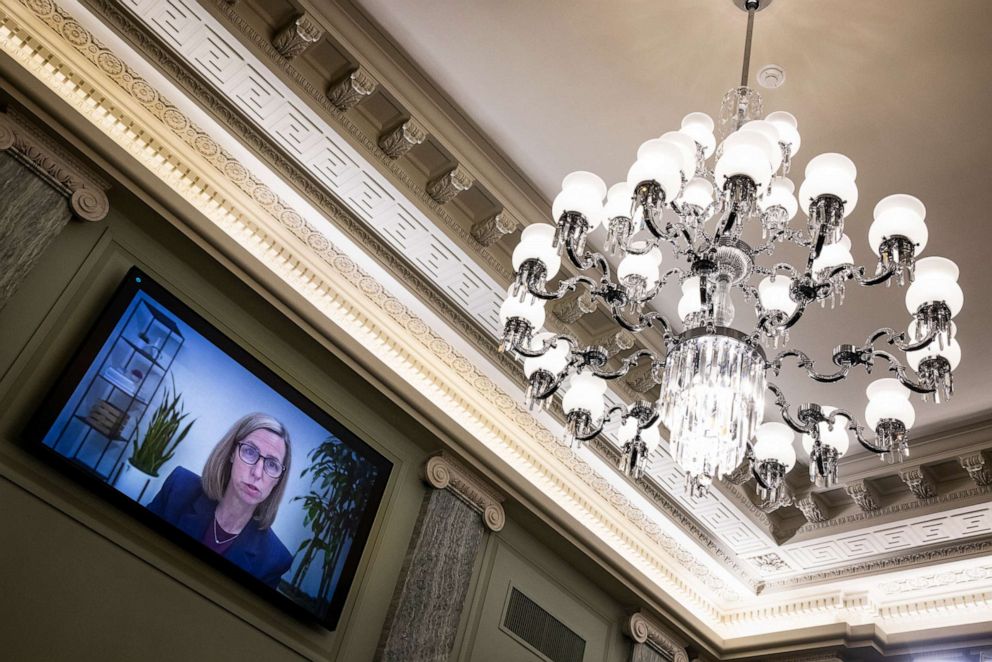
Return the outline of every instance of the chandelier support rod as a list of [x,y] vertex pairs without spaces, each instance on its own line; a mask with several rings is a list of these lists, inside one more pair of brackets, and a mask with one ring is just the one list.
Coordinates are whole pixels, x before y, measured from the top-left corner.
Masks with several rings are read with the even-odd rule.
[[750,60],[754,21],[755,12],[759,5],[758,0],[748,0],[745,4],[748,14],[748,18],[742,70],[740,87],[747,87],[748,83]]

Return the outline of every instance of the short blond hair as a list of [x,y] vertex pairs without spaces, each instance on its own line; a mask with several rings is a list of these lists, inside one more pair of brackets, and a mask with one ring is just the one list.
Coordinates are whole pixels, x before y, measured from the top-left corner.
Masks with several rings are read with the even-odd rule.
[[211,499],[219,502],[223,496],[231,477],[233,454],[237,444],[254,431],[262,429],[270,431],[284,440],[285,450],[282,473],[268,497],[256,507],[253,517],[256,521],[259,529],[264,530],[269,528],[275,520],[281,500],[285,492],[288,475],[291,467],[292,448],[288,431],[280,421],[266,414],[256,412],[245,416],[236,421],[211,452],[205,464],[201,479],[203,491]]

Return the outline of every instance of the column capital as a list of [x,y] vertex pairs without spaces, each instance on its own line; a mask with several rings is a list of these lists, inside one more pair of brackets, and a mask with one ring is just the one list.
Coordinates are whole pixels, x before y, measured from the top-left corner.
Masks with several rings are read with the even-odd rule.
[[829,520],[829,512],[817,494],[812,492],[809,492],[801,496],[794,497],[793,501],[793,505],[800,509],[808,522],[813,523],[823,522]]
[[981,450],[973,453],[959,457],[959,461],[963,469],[967,471],[970,477],[978,487],[983,487],[992,485],[992,467]]
[[865,480],[856,480],[846,484],[844,489],[849,496],[853,499],[862,512],[870,512],[878,510],[880,506],[877,494],[872,485]]
[[448,453],[442,452],[428,458],[424,466],[424,480],[436,489],[447,489],[481,514],[484,524],[493,532],[501,530],[505,523],[505,513],[502,503],[506,498],[494,488],[490,487],[486,481]]
[[69,199],[69,204],[74,214],[82,220],[91,221],[101,221],[109,211],[109,202],[106,193],[110,186],[106,181],[70,154],[68,150],[47,134],[25,115],[14,109],[9,109],[5,112],[0,112],[0,151],[7,151]]
[[690,662],[684,644],[673,637],[664,627],[648,614],[642,611],[636,611],[623,624],[625,633],[637,643],[648,645],[671,658],[673,662]]
[[936,484],[927,468],[921,466],[905,470],[899,472],[899,477],[909,488],[914,495],[919,500],[924,500],[933,498],[937,496],[937,491]]

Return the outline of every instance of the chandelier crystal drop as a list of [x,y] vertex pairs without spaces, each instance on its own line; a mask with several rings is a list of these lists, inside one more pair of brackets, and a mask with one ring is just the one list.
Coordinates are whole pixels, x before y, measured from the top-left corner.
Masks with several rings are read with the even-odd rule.
[[[785,498],[785,476],[796,463],[795,438],[799,434],[813,483],[827,487],[838,480],[838,463],[852,440],[888,461],[900,461],[909,454],[909,432],[915,421],[913,394],[940,403],[953,395],[953,372],[962,358],[954,320],[964,306],[956,265],[943,257],[919,258],[929,239],[924,203],[909,194],[891,194],[877,203],[866,239],[878,262],[868,267],[855,265],[852,238],[864,233],[852,218],[858,203],[857,167],[848,157],[833,152],[816,155],[807,162],[798,186],[790,176],[802,143],[796,118],[783,110],[764,115],[762,97],[746,84],[756,0],[746,0],[748,23],[742,81],[724,96],[719,122],[698,111],[685,116],[679,128],[642,143],[624,180],[609,187],[595,174],[579,170],[566,176],[552,206],[552,224],[536,223],[525,228],[511,259],[516,274],[499,314],[503,332],[499,348],[521,357],[528,384],[524,401],[530,408],[547,406],[560,393],[568,443],[579,444],[605,431],[613,433],[620,450],[619,469],[636,480],[646,469],[649,455],[667,438],[670,455],[684,473],[687,493],[701,496],[713,481],[748,464],[761,501],[774,504]],[[831,367],[822,370],[805,352],[789,347],[790,333],[813,303],[840,305],[850,287],[907,285],[908,332],[884,328],[834,347]],[[849,411],[809,402],[794,408],[772,378],[791,368],[820,383],[837,383],[859,368],[868,373],[879,366],[891,374],[869,385],[863,426]],[[591,300],[622,330],[641,340],[625,356],[598,344],[582,345],[583,332],[557,334],[544,330],[546,302],[577,296]],[[661,386],[655,397],[607,407],[609,384],[636,369]],[[672,289],[678,291],[677,321],[666,320],[657,302]],[[791,243],[807,253],[795,265],[775,258],[776,249]],[[753,306],[755,317],[744,329],[733,326],[737,306]],[[764,421],[766,398],[770,397],[782,421]],[[589,238],[602,225],[601,246]]]

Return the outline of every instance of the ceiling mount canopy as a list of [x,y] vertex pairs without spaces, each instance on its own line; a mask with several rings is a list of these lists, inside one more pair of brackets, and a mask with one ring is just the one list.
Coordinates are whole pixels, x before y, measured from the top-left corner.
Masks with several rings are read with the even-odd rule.
[[[580,444],[617,422],[623,470],[636,476],[660,440],[659,421],[669,430],[669,451],[685,474],[687,492],[702,495],[712,482],[748,462],[763,500],[778,499],[785,475],[795,463],[795,436],[800,434],[814,483],[828,486],[837,480],[837,461],[848,450],[851,434],[863,447],[892,462],[908,455],[908,432],[915,420],[911,394],[942,402],[953,393],[952,372],[961,358],[953,321],[964,303],[955,263],[940,257],[919,258],[928,240],[924,203],[909,194],[891,194],[876,204],[868,241],[878,260],[873,269],[854,265],[846,224],[858,202],[857,167],[847,156],[835,153],[819,154],[807,162],[799,187],[788,175],[802,143],[796,118],[786,111],[764,112],[761,95],[747,84],[755,13],[771,1],[734,0],[748,15],[741,84],[725,94],[718,123],[700,111],[686,115],[679,128],[642,143],[625,180],[608,187],[595,173],[580,171],[566,176],[552,209],[552,225],[540,223],[526,227],[512,258],[516,275],[500,314],[504,330],[500,348],[524,357],[528,405],[544,404],[561,391],[569,441]],[[813,303],[842,303],[847,286],[874,287],[882,284],[906,286],[909,331],[881,328],[865,338],[836,345],[829,368],[818,367],[804,351],[788,347],[790,330]],[[545,302],[565,297],[576,289],[590,294],[622,330],[654,339],[614,360],[603,346],[579,346],[574,336],[543,332]],[[856,370],[886,369],[892,377],[876,380],[867,390],[866,428],[848,411],[812,401],[792,407],[782,389],[770,380],[792,363],[817,383],[839,382]],[[645,364],[662,388],[658,400],[608,406],[604,398],[608,383]],[[662,316],[655,300],[677,284],[680,292],[677,323]],[[792,244],[806,253],[795,265],[775,256],[780,246]],[[754,321],[735,327],[736,305],[753,307]],[[782,422],[764,422],[765,399],[771,395]],[[555,282],[565,257],[576,274]],[[606,238],[595,247],[589,237],[602,226]],[[782,350],[769,358],[762,345]],[[801,208],[805,222],[792,223]],[[671,269],[662,266],[670,259],[680,263]]]

